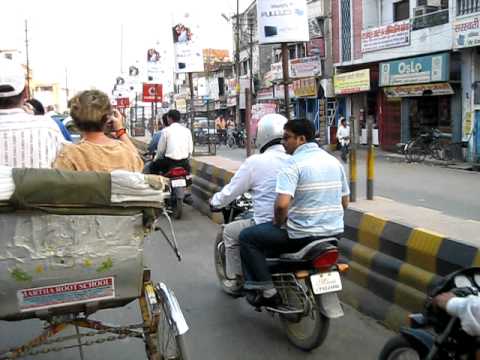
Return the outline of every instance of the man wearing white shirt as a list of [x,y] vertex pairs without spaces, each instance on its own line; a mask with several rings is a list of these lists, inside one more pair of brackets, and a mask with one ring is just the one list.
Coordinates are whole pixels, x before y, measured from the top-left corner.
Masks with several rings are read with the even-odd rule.
[[25,83],[25,72],[20,65],[8,59],[0,58],[0,166],[24,168],[50,168],[65,141],[59,128],[51,119],[44,116],[37,116],[28,113],[22,108],[27,94]]
[[189,129],[179,123],[180,117],[179,111],[175,110],[170,110],[167,114],[167,121],[169,125],[166,128],[162,130],[160,139],[158,144],[156,156],[150,170],[154,173],[163,173],[167,172],[173,167],[183,167],[189,170],[189,159],[193,152],[193,142],[191,133]]
[[226,266],[226,274],[229,279],[237,279],[243,276],[240,256],[239,235],[243,229],[254,225],[272,221],[273,215],[273,205],[276,197],[275,190],[277,173],[286,163],[289,158],[280,142],[283,134],[283,127],[287,120],[283,115],[270,114],[263,117],[258,123],[256,144],[261,153],[250,156],[239,168],[230,182],[219,192],[215,194],[210,201],[210,205],[215,208],[222,208],[229,205],[235,198],[250,190],[253,200],[254,218],[234,221],[224,226],[223,239],[225,244]]

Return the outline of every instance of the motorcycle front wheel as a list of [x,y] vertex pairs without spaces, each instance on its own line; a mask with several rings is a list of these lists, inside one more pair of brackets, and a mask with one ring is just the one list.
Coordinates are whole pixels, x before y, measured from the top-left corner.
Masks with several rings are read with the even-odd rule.
[[402,335],[399,335],[392,338],[386,343],[381,352],[379,356],[379,360],[421,360],[422,358],[418,350]]
[[[305,351],[310,351],[320,346],[324,341],[328,333],[330,321],[330,319],[321,313],[318,305],[319,299],[312,295],[310,300],[315,302],[309,306],[308,313],[296,316],[285,315],[287,316],[281,316],[282,324],[288,338],[291,343],[298,348]],[[295,289],[288,287],[284,291],[284,297],[286,297],[288,305],[297,309],[304,305],[299,302],[303,301]],[[310,286],[308,292],[312,294]]]
[[214,256],[215,268],[218,280],[223,291],[229,295],[236,297],[240,296],[241,287],[235,280],[231,280],[226,277],[225,266],[225,246],[223,240],[223,233],[222,228],[217,234],[214,249]]

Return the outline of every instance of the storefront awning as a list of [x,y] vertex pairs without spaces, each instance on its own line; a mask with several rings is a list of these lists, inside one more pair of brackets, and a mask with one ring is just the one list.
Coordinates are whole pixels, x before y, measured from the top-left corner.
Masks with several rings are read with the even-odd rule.
[[454,91],[449,83],[431,83],[427,84],[422,84],[401,86],[385,87],[384,91],[387,97],[413,97],[430,96],[434,96],[453,95]]

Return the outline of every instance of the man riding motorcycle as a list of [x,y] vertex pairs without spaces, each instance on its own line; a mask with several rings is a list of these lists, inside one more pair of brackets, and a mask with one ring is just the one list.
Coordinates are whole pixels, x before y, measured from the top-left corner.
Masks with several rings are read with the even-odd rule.
[[215,208],[222,208],[229,205],[235,198],[250,190],[253,200],[254,219],[250,219],[234,221],[224,226],[223,237],[226,253],[226,273],[228,278],[241,281],[242,273],[238,235],[243,229],[256,224],[261,224],[272,220],[273,214],[273,206],[275,199],[275,188],[277,174],[289,158],[281,144],[281,140],[283,133],[283,127],[287,120],[284,116],[277,114],[267,114],[259,121],[257,133],[257,146],[260,150],[260,154],[251,155],[239,168],[230,182],[221,191],[216,193],[210,201],[210,205]]
[[285,124],[282,143],[287,153],[293,155],[278,174],[275,192],[274,221],[245,228],[239,235],[242,265],[245,276],[244,290],[252,290],[247,298],[253,306],[267,306],[274,307],[280,305],[282,300],[274,286],[266,258],[278,255],[297,251],[313,241],[338,235],[344,231],[344,224],[343,220],[344,210],[348,205],[349,188],[343,167],[338,160],[320,148],[315,142],[315,130],[313,125],[308,119],[290,121]]
[[164,173],[174,167],[182,167],[190,171],[189,160],[193,152],[193,142],[190,130],[183,126],[179,123],[181,115],[179,111],[175,110],[170,110],[167,114],[167,118],[168,126],[162,131],[154,161],[153,162],[150,167],[150,171],[155,174]]

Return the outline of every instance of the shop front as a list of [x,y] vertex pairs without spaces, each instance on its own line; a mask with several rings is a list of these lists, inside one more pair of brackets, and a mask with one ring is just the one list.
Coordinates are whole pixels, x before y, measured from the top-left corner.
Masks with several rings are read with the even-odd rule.
[[[381,63],[379,69],[380,73],[379,86],[383,88],[384,104],[388,107],[397,107],[400,111],[400,137],[388,139],[391,145],[396,142],[405,143],[411,139],[419,136],[422,131],[434,128],[438,129],[454,142],[461,141],[461,91],[458,83],[452,80],[457,77],[455,67],[451,67],[451,55],[447,53],[436,54]],[[393,117],[383,114],[382,122],[386,128],[394,126],[393,122],[398,122],[398,117]]]

